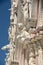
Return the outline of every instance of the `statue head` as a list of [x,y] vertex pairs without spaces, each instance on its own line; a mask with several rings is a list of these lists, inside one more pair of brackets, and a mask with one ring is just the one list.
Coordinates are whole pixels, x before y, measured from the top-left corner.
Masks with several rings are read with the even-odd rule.
[[19,30],[22,30],[24,28],[23,23],[19,23],[18,26]]

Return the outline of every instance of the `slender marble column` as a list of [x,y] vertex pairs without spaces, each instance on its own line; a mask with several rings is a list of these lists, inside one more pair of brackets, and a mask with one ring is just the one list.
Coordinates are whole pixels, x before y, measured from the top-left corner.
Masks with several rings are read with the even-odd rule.
[[35,53],[35,64],[38,65],[38,50],[36,48]]

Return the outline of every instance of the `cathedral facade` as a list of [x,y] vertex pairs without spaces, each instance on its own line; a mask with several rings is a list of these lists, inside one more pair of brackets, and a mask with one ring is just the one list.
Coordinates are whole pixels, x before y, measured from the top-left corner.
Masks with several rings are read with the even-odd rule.
[[11,6],[10,13],[11,11],[10,21],[10,25],[8,30],[9,38],[9,44],[5,46],[2,47],[2,50],[9,49],[9,54],[8,52],[5,60],[6,61],[6,65],[43,65],[43,0],[11,0]]

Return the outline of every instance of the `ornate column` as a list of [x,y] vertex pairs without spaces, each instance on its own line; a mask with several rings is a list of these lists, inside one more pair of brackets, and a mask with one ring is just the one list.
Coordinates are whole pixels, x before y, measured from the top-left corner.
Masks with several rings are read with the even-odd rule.
[[38,55],[38,65],[43,65],[43,53],[42,55],[43,52],[41,46],[39,46],[38,53],[39,57]]
[[36,65],[35,62],[35,56],[34,51],[31,47],[30,49],[29,58],[29,65]]

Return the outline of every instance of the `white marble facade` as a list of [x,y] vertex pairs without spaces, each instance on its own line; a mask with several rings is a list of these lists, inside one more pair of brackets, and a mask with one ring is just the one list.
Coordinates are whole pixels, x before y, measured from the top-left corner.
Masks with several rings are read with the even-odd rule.
[[8,30],[9,38],[9,44],[3,47],[2,46],[2,50],[9,49],[9,53],[5,54],[7,55],[5,61],[6,61],[6,65],[43,65],[43,6],[41,5],[43,1],[41,0],[11,0],[11,12],[10,21],[10,25]]

